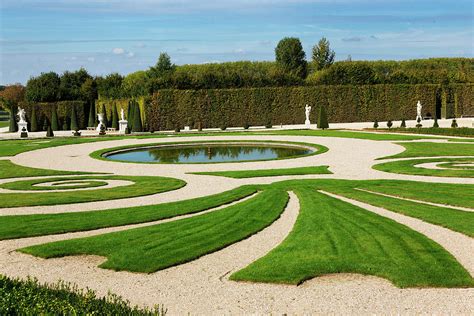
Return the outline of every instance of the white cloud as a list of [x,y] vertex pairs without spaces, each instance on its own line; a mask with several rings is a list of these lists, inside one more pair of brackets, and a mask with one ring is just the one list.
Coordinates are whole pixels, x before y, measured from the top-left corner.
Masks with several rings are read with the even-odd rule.
[[120,55],[124,54],[125,53],[125,49],[121,48],[115,48],[112,50],[113,54]]

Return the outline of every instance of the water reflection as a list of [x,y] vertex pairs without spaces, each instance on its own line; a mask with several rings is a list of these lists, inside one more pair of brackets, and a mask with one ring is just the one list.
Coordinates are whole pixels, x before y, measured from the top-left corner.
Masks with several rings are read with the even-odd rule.
[[311,150],[303,148],[287,147],[278,147],[258,145],[201,145],[191,146],[146,148],[117,153],[106,157],[110,160],[117,160],[139,162],[183,163],[229,162],[234,161],[266,160],[271,159],[284,158],[309,154]]

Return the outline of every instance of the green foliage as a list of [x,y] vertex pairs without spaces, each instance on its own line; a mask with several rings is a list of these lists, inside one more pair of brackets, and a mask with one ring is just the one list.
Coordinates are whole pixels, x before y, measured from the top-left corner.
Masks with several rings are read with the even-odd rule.
[[50,124],[48,124],[47,127],[46,137],[54,137],[54,133],[52,129]]
[[109,121],[107,116],[107,112],[105,106],[105,104],[102,104],[102,108],[101,112],[103,115],[103,122],[105,126],[105,127],[109,127],[110,126]]
[[30,128],[31,132],[35,132],[39,131],[37,121],[36,109],[34,106],[31,112],[30,121]]
[[17,111],[16,107],[12,107],[11,109],[10,107],[9,118],[9,132],[15,132],[19,129],[18,128],[16,121],[16,111]]
[[99,98],[107,98],[114,99],[121,98],[123,94],[122,90],[122,86],[123,78],[120,74],[116,73],[112,73],[103,78],[101,77],[97,78],[97,89]]
[[313,46],[312,51],[312,59],[315,66],[316,70],[321,70],[327,68],[333,64],[335,56],[335,52],[330,49],[330,43],[324,36],[318,43],[317,45]]
[[72,105],[71,110],[71,122],[70,129],[74,131],[75,131],[79,130],[79,126],[77,121],[77,117],[75,107],[76,106]]
[[159,56],[158,60],[155,66],[150,68],[148,72],[150,77],[155,77],[153,78],[161,77],[173,71],[176,67],[174,64],[172,64],[170,56],[167,53],[161,52]]
[[433,126],[433,128],[439,128],[438,120],[436,116],[434,119]]
[[343,85],[347,84],[358,85],[368,85],[376,83],[376,75],[374,71],[369,62],[339,62],[334,64],[326,70],[320,74],[316,81],[312,81],[311,83],[330,85]]
[[406,123],[404,118],[403,117],[401,123],[400,128],[406,128]]
[[142,309],[137,306],[131,306],[129,302],[116,295],[110,293],[104,298],[97,296],[96,292],[89,289],[85,290],[81,290],[75,285],[63,282],[59,282],[51,285],[41,284],[35,279],[29,278],[25,280],[13,279],[0,275],[0,314],[5,315],[124,315],[137,316],[141,315],[148,316],[160,316],[166,314],[166,310],[157,306],[152,309],[146,308]]
[[[74,72],[65,71],[60,78],[60,82],[58,100],[85,100],[89,97],[87,95],[83,95],[83,91],[82,88],[87,79],[93,79],[84,68],[82,68]],[[49,101],[55,101],[54,99]]]
[[[426,128],[422,130],[421,130],[414,128],[410,128],[402,130],[400,130],[396,129],[391,131],[392,132],[396,131],[397,132],[416,133],[427,134],[440,135],[451,136],[474,137],[474,129],[472,128],[471,128],[464,127],[455,129],[447,128]],[[466,141],[461,139],[460,141]]]
[[95,103],[90,103],[89,109],[88,122],[87,127],[95,127]]
[[373,128],[377,129],[379,126],[378,122],[379,121],[375,120],[373,126]]
[[116,105],[113,102],[112,107],[112,120],[111,127],[117,129],[115,130],[119,130],[119,119]]
[[393,122],[390,120],[387,121],[387,126],[389,129],[393,126]]
[[133,103],[133,109],[132,114],[133,112],[133,117],[132,132],[143,132],[143,128],[142,125],[140,108],[137,102],[135,100]]
[[307,74],[307,63],[305,58],[306,56],[301,43],[298,38],[293,38],[287,37],[280,40],[280,41],[275,49],[276,63],[285,71],[296,75],[301,78],[305,78]]
[[456,119],[453,119],[451,124],[451,128],[457,128],[458,126]]
[[54,105],[51,109],[52,112],[51,117],[51,127],[53,131],[58,131],[59,129],[59,125],[57,111],[55,106]]
[[318,128],[323,129],[329,128],[329,125],[327,116],[325,108],[322,105],[319,110],[317,125]]
[[67,116],[66,115],[63,119],[63,123],[62,128],[63,131],[66,131],[70,129],[69,121]]
[[208,175],[219,176],[240,179],[244,178],[265,177],[282,176],[297,175],[320,174],[333,174],[328,170],[328,166],[313,166],[309,167],[290,168],[278,169],[272,169],[250,170],[228,171],[202,172],[196,172],[192,174]]
[[26,99],[31,102],[54,102],[59,100],[60,90],[60,78],[58,74],[54,72],[50,72],[46,73],[43,73],[37,77],[33,77],[28,80],[26,87]]

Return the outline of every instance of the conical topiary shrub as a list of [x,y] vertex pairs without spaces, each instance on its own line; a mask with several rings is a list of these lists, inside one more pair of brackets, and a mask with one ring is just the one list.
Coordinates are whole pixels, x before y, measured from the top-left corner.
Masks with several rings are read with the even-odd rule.
[[53,107],[51,117],[51,124],[47,124],[52,128],[53,131],[58,131],[59,129],[59,125],[57,113],[56,107]]
[[102,104],[102,108],[101,113],[103,113],[103,122],[106,127],[109,127],[110,125],[109,121],[108,120],[105,104]]
[[322,105],[319,110],[319,113],[317,123],[317,127],[321,129],[324,129],[329,128],[328,120],[326,112],[324,107]]
[[133,118],[132,132],[143,132],[143,128],[142,126],[140,109],[138,103],[134,102],[133,117]]
[[117,129],[115,130],[119,130],[119,121],[117,109],[115,104],[113,104],[112,107],[112,120],[111,127]]
[[451,127],[453,128],[457,128],[458,126],[457,120],[455,118],[452,120]]
[[69,122],[67,116],[63,119],[62,130],[65,131],[66,131],[70,129]]
[[439,128],[439,126],[438,121],[436,116],[434,119],[433,128]]
[[54,133],[52,129],[51,124],[45,120],[45,121],[47,125],[47,129],[46,127],[47,132],[46,133],[46,137],[54,137]]
[[378,120],[375,120],[373,126],[374,129],[377,129],[379,127]]
[[38,127],[36,113],[36,106],[33,106],[32,108],[30,120],[30,128],[31,132],[36,132],[38,131]]
[[16,112],[16,109],[13,105],[10,110],[9,121],[9,132],[17,132]]
[[393,125],[393,124],[392,120],[388,120],[387,123],[387,127],[390,129]]
[[87,127],[95,127],[95,106],[93,102],[91,102],[89,110],[88,123]]
[[71,127],[70,125],[71,130],[75,131],[79,130],[79,126],[78,125],[76,111],[74,106],[72,106],[71,113]]
[[406,123],[404,117],[401,122],[400,128],[406,128]]
[[133,130],[134,114],[134,109],[135,109],[134,105],[134,101],[132,99],[130,102],[129,100],[128,111],[127,119],[128,121],[128,125],[131,131]]
[[47,118],[45,118],[43,122],[42,130],[44,131],[48,131],[47,130],[49,124]]

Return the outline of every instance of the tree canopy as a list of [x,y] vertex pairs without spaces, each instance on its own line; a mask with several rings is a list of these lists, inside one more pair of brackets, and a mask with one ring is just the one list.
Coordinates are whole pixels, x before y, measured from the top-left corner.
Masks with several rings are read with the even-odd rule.
[[294,74],[301,78],[305,78],[307,74],[307,68],[306,55],[304,51],[301,43],[298,38],[293,38],[287,37],[280,40],[280,41],[275,49],[276,61],[281,68],[286,71]]
[[312,59],[315,66],[316,70],[319,70],[327,68],[334,63],[335,53],[334,51],[330,49],[330,43],[324,36],[318,43],[318,44],[313,46],[312,53]]

